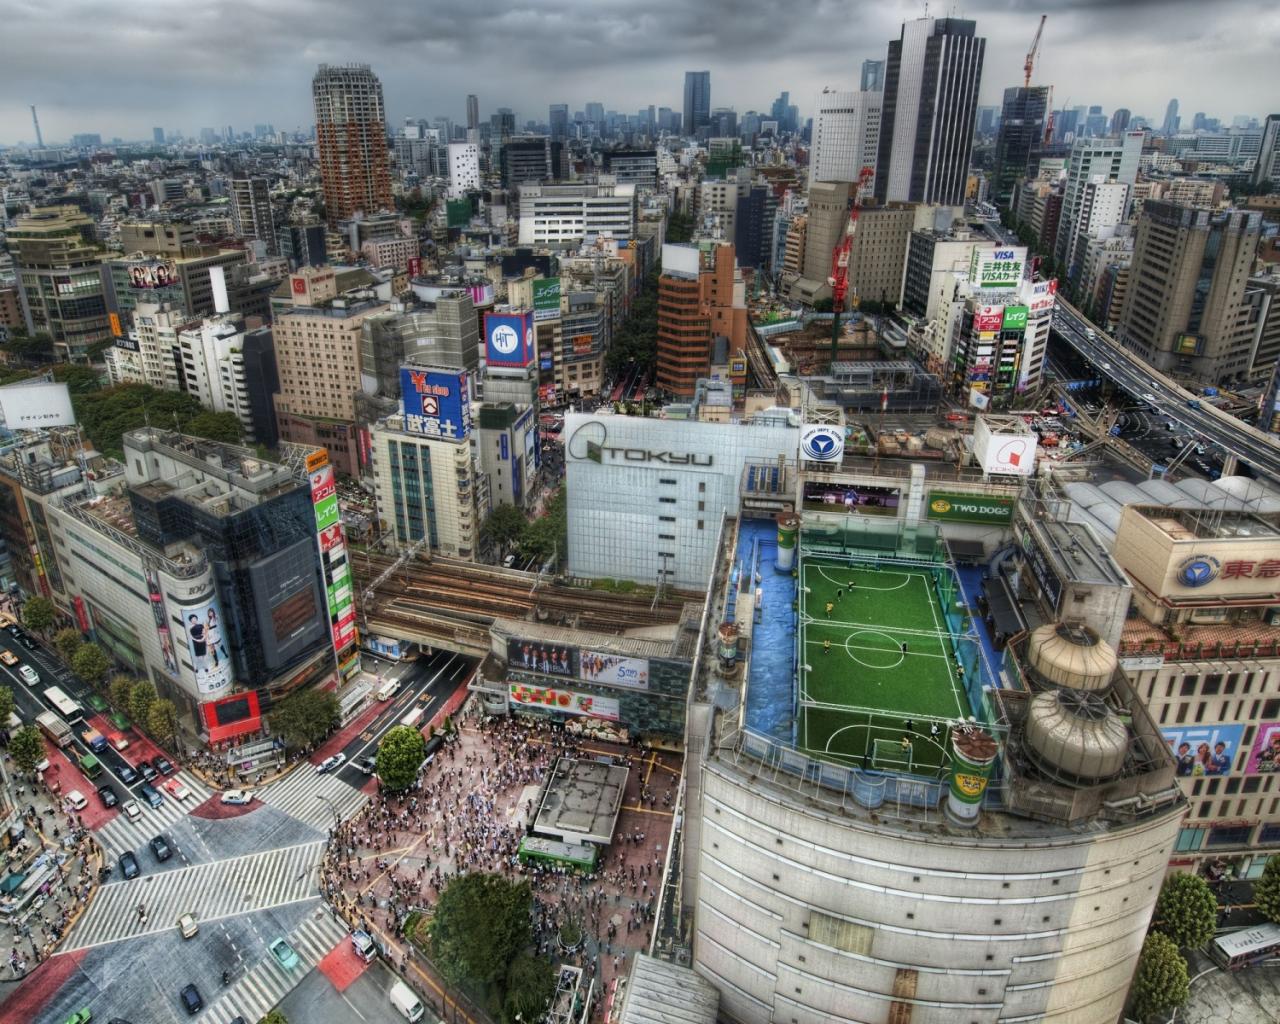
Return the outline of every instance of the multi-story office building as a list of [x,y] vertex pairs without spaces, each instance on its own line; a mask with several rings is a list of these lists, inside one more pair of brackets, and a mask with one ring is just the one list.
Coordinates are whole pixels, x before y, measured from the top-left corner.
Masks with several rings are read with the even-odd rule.
[[658,166],[656,150],[617,147],[602,151],[603,172],[613,175],[616,181],[621,184],[632,184],[638,189],[654,189],[657,185]]
[[569,113],[567,104],[551,104],[549,108],[549,133],[552,140],[564,142],[569,136]]
[[467,129],[478,129],[480,125],[479,116],[479,106],[478,97],[474,94],[468,94],[466,98],[466,107]]
[[1259,143],[1259,148],[1251,176],[1251,182],[1255,187],[1267,182],[1280,187],[1280,114],[1271,114],[1266,118]]
[[290,276],[293,306],[276,318],[273,328],[280,388],[274,400],[280,438],[286,441],[328,448],[332,465],[340,472],[354,476],[360,473],[360,452],[355,430],[355,396],[361,385],[359,352],[363,322],[389,308],[369,291],[337,295],[334,271],[309,267]]
[[79,362],[87,360],[89,347],[112,339],[101,253],[94,239],[92,220],[73,206],[48,207],[18,219],[5,233],[14,255],[27,329],[31,332],[45,332],[52,338],[55,352],[63,360]]
[[1043,86],[1030,87],[1014,87],[1005,89],[992,180],[992,201],[1002,207],[1009,205],[1014,196],[1015,187],[1019,179],[1035,176],[1038,154],[1043,140],[1050,88]]
[[268,254],[276,254],[278,250],[270,200],[269,188],[266,179],[258,177],[232,178],[230,186],[232,221],[235,233],[240,237],[265,243]]
[[[1257,319],[1257,331],[1253,347],[1248,377],[1255,382],[1268,383],[1273,377],[1280,362],[1280,272],[1253,275],[1249,280],[1245,294],[1255,293],[1258,307]],[[1273,412],[1263,400],[1262,418],[1269,420]]]
[[[824,89],[818,100],[814,123],[810,156],[809,183],[820,181],[858,182],[862,168],[875,169],[879,144],[883,94],[879,92],[844,92]],[[867,184],[867,199],[874,191],[874,176]]]
[[413,302],[399,301],[391,304],[386,311],[366,319],[361,325],[360,362],[362,389],[366,395],[398,401],[401,395],[400,368],[408,362],[473,372],[479,369],[479,320],[470,294],[466,289],[425,287],[426,297],[416,295]]
[[976,36],[976,24],[971,20],[922,18],[904,24],[899,40],[890,41],[886,63],[875,193],[879,200],[902,200],[960,206],[964,201],[986,39]]
[[182,257],[187,247],[199,245],[196,229],[193,225],[184,221],[147,221],[143,222],[127,222],[120,225],[119,230],[120,249],[126,253],[139,252],[157,256]]
[[367,240],[360,248],[360,252],[373,267],[388,267],[403,271],[407,271],[411,260],[419,258],[420,244],[418,237],[401,237]]
[[181,308],[168,303],[142,302],[134,308],[133,322],[126,336],[118,339],[104,354],[111,383],[144,383],[159,389],[175,391],[180,389],[178,333],[195,320]]
[[502,147],[500,158],[502,181],[505,188],[511,189],[523,184],[541,184],[551,182],[562,176],[563,141],[545,136],[518,136],[508,140]]
[[634,184],[566,185],[526,185],[519,188],[519,244],[524,245],[576,245],[585,240],[601,236],[628,240],[635,235],[636,200]]
[[803,295],[809,303],[830,294],[830,287],[827,281],[831,271],[832,251],[845,230],[856,185],[848,182],[812,182],[809,189],[808,216],[805,238],[805,256],[801,276],[793,287],[792,296]]
[[1160,727],[1178,762],[1178,780],[1191,805],[1174,851],[1173,866],[1194,871],[1215,860],[1232,865],[1239,877],[1256,877],[1280,838],[1280,649],[1277,645],[1280,606],[1275,587],[1280,568],[1280,534],[1275,515],[1244,511],[1251,497],[1246,486],[1234,502],[1228,493],[1204,509],[1132,504],[1123,508],[1114,546],[1115,557],[1133,582],[1133,603],[1138,615],[1126,620],[1120,648],[1121,666]]
[[767,271],[771,268],[771,242],[774,217],[778,202],[771,188],[765,184],[756,184],[743,189],[739,192],[734,222],[734,234],[733,238],[739,266]]
[[316,124],[316,142],[328,221],[333,225],[359,212],[370,214],[395,207],[391,191],[382,85],[367,64],[332,65],[322,64],[313,79],[313,96]]
[[884,79],[885,61],[868,59],[863,61],[861,67],[860,90],[864,92],[882,92],[884,87]]
[[106,260],[104,267],[110,287],[109,297],[112,309],[125,321],[130,320],[139,304],[167,304],[194,317],[210,316],[217,312],[212,274],[215,269],[221,268],[230,300],[237,311],[247,314],[256,312],[252,304],[253,288],[245,250],[196,245],[185,247],[183,256],[167,257],[136,253]]
[[663,272],[659,279],[656,378],[658,385],[670,394],[685,398],[693,396],[698,379],[708,376],[713,339],[725,337],[730,355],[741,354],[747,339],[745,291],[732,244],[715,245],[705,256],[698,248],[676,245],[663,245]]
[[1072,276],[1069,261],[1073,253],[1083,254],[1083,248],[1078,245],[1083,212],[1085,211],[1089,185],[1115,183],[1131,186],[1135,183],[1144,135],[1140,132],[1127,132],[1124,136],[1117,138],[1091,139],[1077,137],[1073,143],[1068,160],[1065,187],[1055,240],[1055,259],[1068,268],[1068,277]]
[[684,83],[682,131],[688,136],[695,136],[700,129],[707,127],[710,123],[710,94],[711,90],[710,71],[686,71]]
[[254,450],[148,428],[124,434],[124,483],[109,494],[69,496],[49,507],[49,521],[68,595],[103,645],[135,673],[149,679],[210,742],[260,731],[268,698],[332,678],[336,669],[325,600],[316,515],[308,480],[288,466],[263,460]]
[[242,318],[237,315],[221,314],[183,328],[177,335],[178,355],[183,389],[212,411],[232,413],[241,422],[247,440],[258,443],[278,434],[274,414],[264,415],[272,410],[272,396],[279,383],[273,358],[268,366],[262,356],[273,351],[270,332],[255,332],[253,339],[246,334]]
[[326,230],[323,224],[316,222],[303,224],[291,224],[282,226],[277,233],[278,246],[280,255],[289,261],[290,269],[295,270],[305,266],[322,266],[327,262],[326,239]]
[[1261,215],[1256,212],[1233,210],[1219,212],[1148,200],[1138,221],[1129,290],[1120,318],[1120,340],[1161,371],[1187,371],[1205,379],[1223,381],[1249,372],[1257,323],[1244,296],[1254,262],[1261,230]]
[[1072,225],[1073,240],[1067,252],[1068,279],[1073,287],[1088,288],[1084,281],[1089,243],[1113,237],[1121,226],[1127,222],[1131,200],[1131,184],[1096,180],[1084,183],[1080,192],[1076,215]]

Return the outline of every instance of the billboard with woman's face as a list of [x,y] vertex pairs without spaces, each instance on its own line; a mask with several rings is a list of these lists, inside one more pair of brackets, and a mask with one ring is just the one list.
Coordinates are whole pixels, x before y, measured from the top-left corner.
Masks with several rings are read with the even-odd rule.
[[215,597],[200,604],[176,609],[183,623],[183,629],[196,678],[198,692],[205,698],[220,696],[230,689],[233,679],[233,671],[227,645],[227,638],[220,608]]

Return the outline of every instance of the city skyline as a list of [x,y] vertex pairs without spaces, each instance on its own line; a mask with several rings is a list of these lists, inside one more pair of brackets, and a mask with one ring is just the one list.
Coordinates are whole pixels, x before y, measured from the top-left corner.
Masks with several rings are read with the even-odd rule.
[[[0,143],[34,142],[29,105],[37,104],[46,141],[63,141],[78,132],[98,132],[106,138],[147,139],[156,124],[190,133],[204,126],[244,128],[265,121],[287,131],[311,126],[309,81],[319,63],[369,62],[385,85],[388,119],[446,116],[464,123],[467,93],[478,94],[482,119],[501,105],[515,109],[518,121],[544,121],[550,103],[568,103],[571,113],[593,100],[626,114],[651,104],[681,109],[684,71],[706,67],[713,74],[713,105],[765,111],[779,90],[788,89],[806,119],[823,87],[855,89],[863,59],[882,59],[904,20],[924,15],[923,4],[868,5],[839,26],[820,0],[806,0],[785,20],[763,3],[725,5],[721,15],[676,4],[591,6],[564,0],[525,12],[486,2],[433,8],[429,19],[403,4],[385,5],[375,22],[328,1],[267,6],[240,0],[233,10],[201,3],[151,16],[145,37],[122,34],[107,8],[58,0],[9,14],[0,59],[9,74],[0,107]],[[1232,0],[1214,5],[1211,31],[1191,17],[1166,16],[1199,9],[1188,2],[1099,4],[1093,0],[1076,0],[1051,12],[1032,84],[1054,85],[1054,107],[1099,103],[1108,111],[1122,105],[1159,123],[1169,98],[1178,98],[1185,123],[1196,110],[1228,122],[1236,113],[1262,117],[1280,106],[1280,85],[1256,71],[1280,43],[1280,13],[1258,0]],[[999,0],[981,0],[964,11],[988,42],[979,103],[998,106],[1003,88],[1021,83],[1021,67],[1039,9],[1021,2],[1016,13]],[[477,56],[489,53],[502,65],[500,74],[477,72]],[[301,46],[288,47],[301,23],[307,30]],[[1177,63],[1169,60],[1169,48],[1182,46]]]

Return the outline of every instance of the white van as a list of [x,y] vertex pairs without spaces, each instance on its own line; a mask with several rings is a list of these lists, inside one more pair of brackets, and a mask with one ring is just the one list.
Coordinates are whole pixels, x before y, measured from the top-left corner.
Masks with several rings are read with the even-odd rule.
[[424,714],[424,709],[421,707],[415,707],[399,720],[401,725],[410,728],[417,728]]
[[382,683],[380,687],[376,692],[375,696],[378,701],[386,701],[394,697],[400,688],[400,684],[399,680],[393,679],[388,679]]
[[405,983],[397,981],[391,990],[389,996],[391,1004],[410,1022],[415,1022],[421,1020],[425,1013],[425,1008],[417,995]]

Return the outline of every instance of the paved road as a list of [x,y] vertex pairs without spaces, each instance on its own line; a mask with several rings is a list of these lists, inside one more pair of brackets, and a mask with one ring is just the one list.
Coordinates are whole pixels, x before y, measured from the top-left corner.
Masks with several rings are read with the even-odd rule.
[[[278,1007],[288,1020],[315,1024],[404,1024],[404,1017],[389,1003],[389,992],[398,979],[381,960],[376,960],[346,988],[338,989],[321,971],[312,972],[284,998]],[[429,1024],[437,1018],[429,1012],[424,1024]]]
[[1149,366],[1137,356],[1100,331],[1060,297],[1053,313],[1053,332],[1077,350],[1106,376],[1131,395],[1155,407],[1158,415],[1179,425],[1180,431],[1198,434],[1252,466],[1256,475],[1280,483],[1280,440],[1212,407],[1207,401],[1201,400],[1199,409],[1186,404],[1196,396]]

